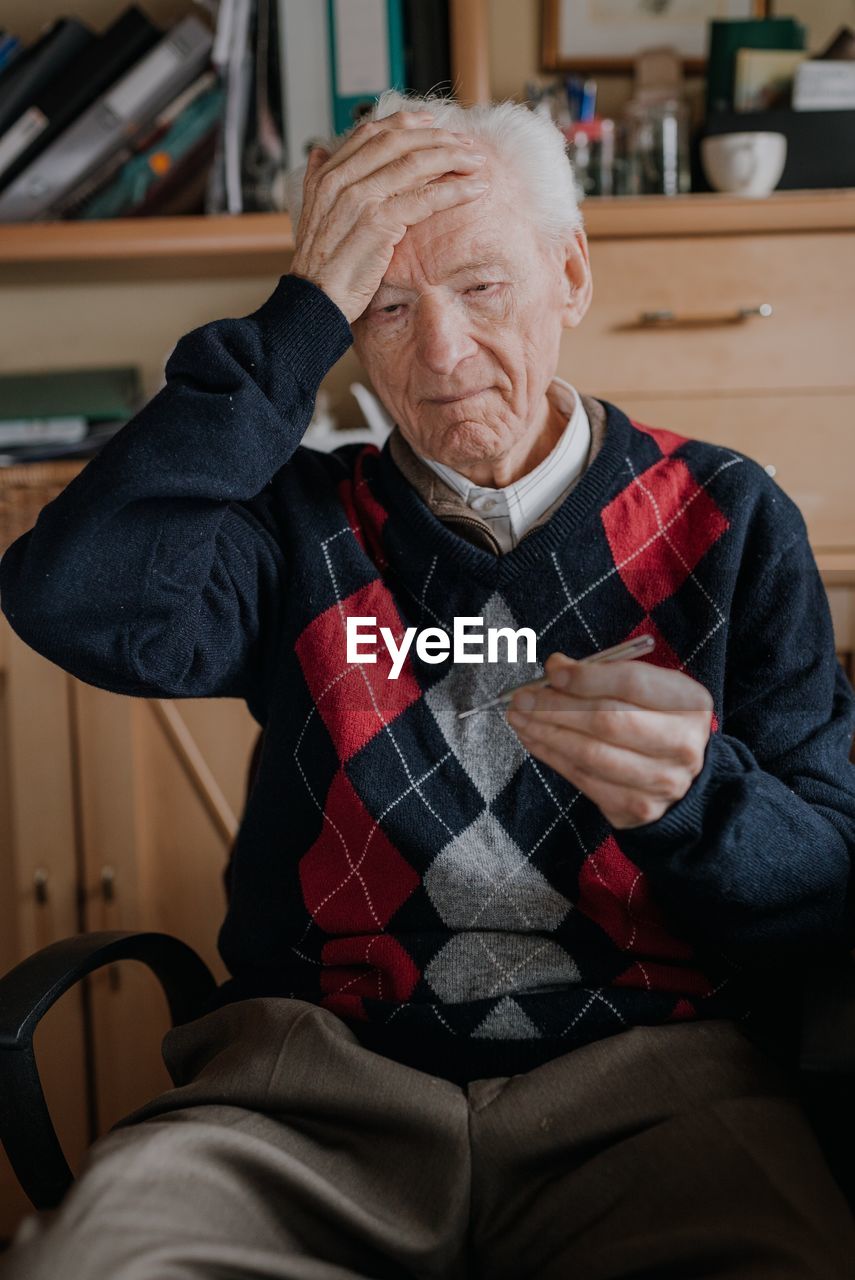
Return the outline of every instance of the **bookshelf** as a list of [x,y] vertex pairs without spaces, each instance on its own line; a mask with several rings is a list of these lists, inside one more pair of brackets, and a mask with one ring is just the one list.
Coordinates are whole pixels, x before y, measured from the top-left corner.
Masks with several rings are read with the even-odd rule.
[[[287,214],[246,214],[235,216],[116,219],[100,222],[59,221],[30,224],[0,224],[0,284],[46,284],[59,279],[82,283],[126,280],[274,278],[287,268],[287,256],[294,248],[293,228]],[[855,190],[777,192],[768,198],[754,201],[718,194],[693,194],[676,198],[647,197],[586,200],[583,210],[589,239],[814,230],[843,230],[855,227]],[[452,72],[457,95],[466,104],[490,99],[491,64],[496,55],[498,32],[509,9],[505,0],[450,0]],[[8,0],[5,23],[29,40],[58,13],[56,0]],[[145,11],[165,28],[189,12],[205,10],[187,0],[144,0]],[[101,28],[120,10],[119,0],[81,0],[76,12]],[[528,0],[515,11],[523,29],[536,28],[537,0]]]
[[[118,278],[143,272],[149,276],[161,269],[173,277],[216,276],[271,276],[286,269],[286,257],[294,248],[293,228],[287,214],[258,213],[235,216],[120,219],[98,222],[49,222],[33,224],[8,224],[0,228],[0,276],[33,279],[42,268],[55,280],[57,272],[105,274]],[[850,230],[855,228],[855,189],[777,192],[759,201],[718,194],[692,194],[679,197],[638,197],[588,198],[582,206],[589,239],[660,237],[691,235]]]
[[[0,285],[46,285],[58,280],[96,285],[114,279],[129,280],[275,278],[287,268],[286,257],[294,248],[293,228],[287,214],[248,214],[236,216],[116,219],[101,222],[51,221],[28,224],[0,224]],[[449,0],[453,82],[460,101],[468,104],[489,100],[489,0]],[[58,15],[57,0],[8,0],[3,21],[29,43]],[[144,11],[165,30],[196,7],[189,0],[145,0]],[[119,0],[81,0],[75,12],[101,30],[121,8]]]
[[293,228],[288,214],[255,213],[238,215],[114,219],[102,221],[64,221],[0,226],[0,279],[36,282],[42,279],[56,279],[57,270],[82,278],[154,276],[164,272],[173,277],[228,277],[281,274],[294,247]]

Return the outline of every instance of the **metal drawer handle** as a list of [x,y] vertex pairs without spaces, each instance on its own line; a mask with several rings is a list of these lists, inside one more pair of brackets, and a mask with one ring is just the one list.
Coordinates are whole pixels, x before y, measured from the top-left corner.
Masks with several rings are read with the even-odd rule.
[[765,318],[772,316],[774,310],[770,304],[764,303],[753,307],[741,307],[730,313],[707,314],[679,316],[669,309],[645,311],[640,314],[638,323],[640,327],[651,328],[683,328],[706,327],[739,324],[754,316]]
[[101,874],[101,892],[102,900],[107,903],[112,903],[115,899],[116,894],[115,887],[115,869],[111,866],[103,866]]
[[41,867],[34,870],[34,894],[35,900],[38,905],[45,905],[48,901],[48,882],[49,878],[47,869]]

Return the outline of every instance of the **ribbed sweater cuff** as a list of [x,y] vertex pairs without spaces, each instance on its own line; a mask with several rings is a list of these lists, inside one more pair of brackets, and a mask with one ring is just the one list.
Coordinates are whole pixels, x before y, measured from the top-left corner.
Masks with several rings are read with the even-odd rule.
[[617,838],[622,849],[629,855],[637,854],[666,855],[699,839],[703,833],[706,815],[714,793],[716,782],[725,775],[732,775],[734,771],[743,772],[744,767],[719,733],[712,733],[708,741],[703,766],[683,797],[669,808],[659,819],[636,827],[622,829],[617,832]]
[[258,327],[266,350],[271,357],[270,374],[275,386],[277,362],[313,397],[323,377],[352,344],[353,336],[349,323],[341,310],[326,293],[313,283],[301,277],[287,274],[282,276],[270,297],[254,312],[247,317]]

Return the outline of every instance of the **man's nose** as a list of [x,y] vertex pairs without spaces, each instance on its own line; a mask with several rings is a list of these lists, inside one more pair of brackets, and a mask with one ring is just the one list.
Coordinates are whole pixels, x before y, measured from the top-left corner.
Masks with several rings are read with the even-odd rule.
[[439,303],[422,299],[418,319],[418,345],[421,361],[437,374],[451,374],[459,363],[478,350],[478,345],[470,334],[468,321],[463,305],[456,301]]

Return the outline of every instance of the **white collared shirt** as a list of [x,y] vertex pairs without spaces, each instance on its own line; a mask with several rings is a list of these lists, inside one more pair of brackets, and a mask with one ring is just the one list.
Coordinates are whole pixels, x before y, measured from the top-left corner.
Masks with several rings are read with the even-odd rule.
[[475,485],[465,476],[438,461],[419,455],[428,466],[455,491],[477,515],[488,523],[503,552],[511,550],[548,508],[555,504],[584,470],[591,443],[590,424],[579,394],[574,387],[556,376],[547,389],[546,396],[567,418],[566,428],[552,450],[534,469],[507,486],[496,488]]

